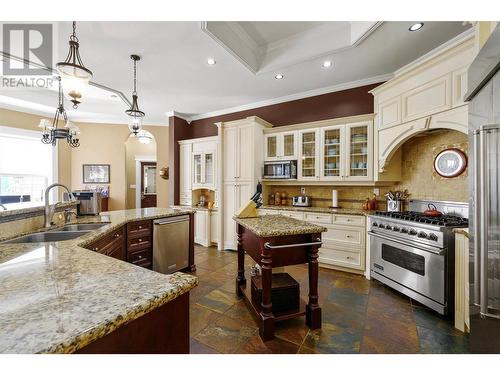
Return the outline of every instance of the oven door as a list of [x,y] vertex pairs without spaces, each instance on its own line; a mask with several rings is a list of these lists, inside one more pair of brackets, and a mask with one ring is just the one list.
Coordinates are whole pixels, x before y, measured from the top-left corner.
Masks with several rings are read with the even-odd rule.
[[443,305],[446,303],[445,282],[446,273],[445,270],[445,259],[444,250],[440,249],[426,249],[394,240],[389,239],[386,237],[370,232],[371,272],[381,275],[411,290]]

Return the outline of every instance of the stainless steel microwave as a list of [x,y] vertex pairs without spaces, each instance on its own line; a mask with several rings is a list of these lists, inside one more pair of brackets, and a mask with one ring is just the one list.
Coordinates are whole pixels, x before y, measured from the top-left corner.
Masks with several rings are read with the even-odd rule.
[[297,160],[289,160],[287,161],[280,161],[264,162],[264,174],[263,179],[297,179]]

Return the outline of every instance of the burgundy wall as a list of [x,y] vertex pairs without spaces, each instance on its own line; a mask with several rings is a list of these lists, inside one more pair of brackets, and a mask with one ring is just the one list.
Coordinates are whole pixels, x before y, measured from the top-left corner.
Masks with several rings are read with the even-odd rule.
[[170,168],[169,201],[179,205],[179,146],[177,142],[180,140],[213,136],[217,135],[217,128],[213,123],[237,120],[252,116],[257,116],[269,122],[275,126],[280,126],[315,121],[373,113],[374,109],[373,96],[368,92],[383,82],[330,93],[291,101],[222,115],[193,121],[189,125],[185,120],[175,117],[169,118],[169,135]]
[[224,121],[231,121],[245,118],[251,116],[257,116],[269,122],[275,126],[281,126],[314,121],[373,113],[373,96],[368,92],[382,83],[378,83],[365,86],[335,92],[291,101],[213,117],[196,120],[190,123],[192,130],[192,138],[196,138],[217,135],[217,129],[214,123]]

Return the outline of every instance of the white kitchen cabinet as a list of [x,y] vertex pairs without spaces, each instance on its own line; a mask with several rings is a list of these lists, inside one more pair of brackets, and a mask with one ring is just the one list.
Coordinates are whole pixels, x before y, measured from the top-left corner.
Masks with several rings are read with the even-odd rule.
[[298,133],[295,131],[286,131],[288,132],[283,132],[271,134],[266,134],[264,142],[265,150],[265,161],[290,160],[296,160],[298,156],[298,150],[297,143]]
[[197,210],[194,216],[195,226],[194,224],[195,233],[194,238],[194,242],[201,245],[206,247],[210,246],[210,236],[211,232],[210,227],[211,222],[210,221],[210,211],[206,210]]
[[218,219],[218,212],[214,211],[210,211],[210,240],[211,244],[217,244],[218,242],[218,224],[219,226]]
[[217,146],[218,142],[217,137],[206,137],[188,140],[179,141],[180,149],[180,205],[192,205],[192,189],[200,189],[217,190],[217,178],[216,180],[217,171],[216,167],[217,163]]
[[320,164],[319,159],[319,149],[320,145],[319,136],[319,129],[308,129],[298,131],[299,137],[299,148],[298,171],[298,179],[306,181],[308,180],[317,181],[320,177],[319,168]]
[[344,181],[368,181],[373,180],[373,122],[362,122],[360,123],[351,123],[345,125],[345,148],[346,152],[344,172]]
[[204,188],[213,190],[215,187],[215,151],[208,151],[206,152],[195,152],[192,157],[193,163],[193,188]]
[[333,126],[325,127],[320,129],[321,144],[320,155],[320,180],[327,181],[343,181],[345,174],[345,143],[344,139],[345,125],[335,125]]
[[310,222],[326,227],[327,231],[322,233],[322,240],[323,244],[319,251],[319,255],[318,260],[321,266],[329,268],[337,268],[346,271],[360,273],[365,270],[366,250],[366,219],[364,216],[350,215],[326,214],[322,213],[306,212],[303,220]]
[[218,181],[222,181],[222,188],[219,206],[219,236],[220,240],[218,245],[218,249],[237,249],[236,226],[233,217],[242,204],[248,202],[254,193],[257,183],[262,178],[262,168],[264,157],[264,138],[263,129],[273,126],[258,117],[249,117],[245,119],[225,123],[223,122],[217,124],[221,141],[219,151],[222,156],[218,162],[218,170],[223,172]]
[[192,205],[192,170],[191,166],[192,148],[192,143],[185,143],[180,145],[180,180],[179,178],[180,202],[178,202],[182,205]]

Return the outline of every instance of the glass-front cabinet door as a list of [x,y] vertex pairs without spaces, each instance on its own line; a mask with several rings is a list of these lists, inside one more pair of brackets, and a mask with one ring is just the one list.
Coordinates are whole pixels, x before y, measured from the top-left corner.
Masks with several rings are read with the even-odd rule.
[[344,125],[338,125],[321,129],[321,160],[320,164],[321,172],[321,179],[326,180],[342,180],[344,175],[344,150],[343,141]]
[[279,159],[278,158],[278,134],[269,134],[265,136],[265,160],[269,160],[270,161]]
[[299,179],[308,180],[315,180],[319,179],[319,160],[318,156],[319,152],[319,132],[317,128],[312,130],[303,130],[299,131],[299,146],[300,150],[299,159]]
[[203,183],[207,185],[213,185],[214,183],[214,154],[212,153],[205,153],[204,155],[203,153],[204,167],[204,179]]
[[346,180],[360,181],[372,179],[373,171],[373,157],[372,146],[373,142],[372,137],[372,127],[370,122],[366,122],[362,123],[346,124],[346,144],[347,148],[346,167]]
[[281,134],[282,155],[284,159],[289,160],[293,160],[297,159],[297,133],[295,132],[287,132]]
[[202,183],[202,154],[194,154],[193,157],[193,185],[201,185]]

